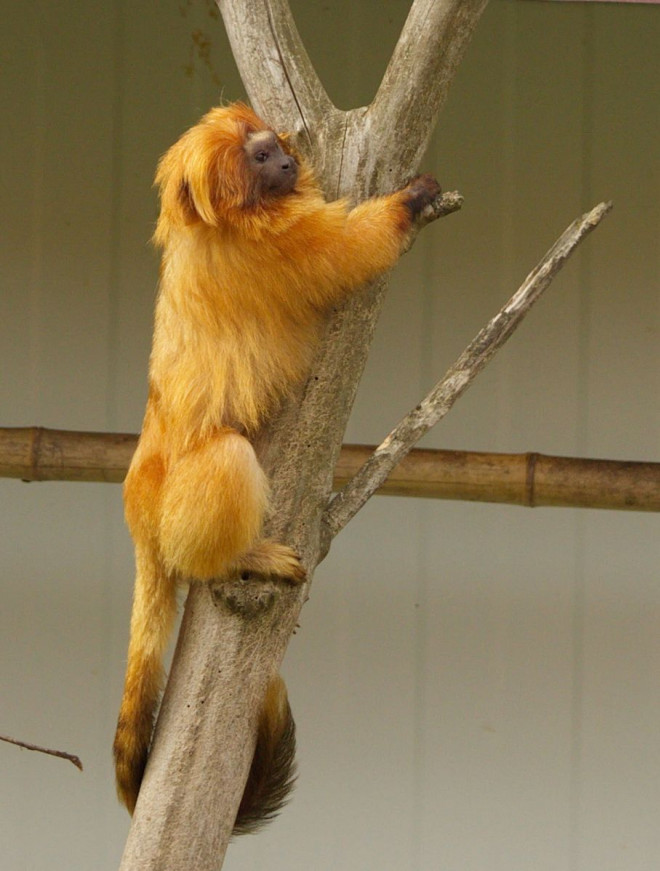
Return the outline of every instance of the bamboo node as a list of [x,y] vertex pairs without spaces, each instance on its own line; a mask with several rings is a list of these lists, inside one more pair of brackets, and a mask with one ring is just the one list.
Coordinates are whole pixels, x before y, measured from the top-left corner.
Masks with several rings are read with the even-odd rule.
[[526,472],[525,487],[524,504],[529,507],[536,507],[535,492],[535,482],[536,466],[540,455],[536,452],[529,452],[526,456]]
[[42,438],[45,430],[42,426],[32,426],[30,432],[30,440],[28,452],[28,477],[22,480],[27,482],[39,480],[38,473],[40,458]]

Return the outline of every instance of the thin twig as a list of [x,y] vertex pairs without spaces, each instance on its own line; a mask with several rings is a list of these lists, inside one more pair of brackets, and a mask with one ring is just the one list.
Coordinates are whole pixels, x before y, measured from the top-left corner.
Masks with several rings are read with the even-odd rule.
[[354,477],[331,501],[324,515],[326,544],[338,533],[363,506],[383,482],[394,467],[412,448],[417,441],[445,415],[499,348],[504,344],[583,238],[594,229],[611,208],[611,203],[601,203],[569,226],[505,306],[479,333],[443,378],[417,407],[401,420]]
[[48,749],[44,747],[26,742],[6,736],[0,734],[0,740],[9,743],[13,744],[27,750],[35,751],[61,758],[66,759],[73,763],[80,771],[83,771],[83,766],[79,757],[75,755],[62,751]]

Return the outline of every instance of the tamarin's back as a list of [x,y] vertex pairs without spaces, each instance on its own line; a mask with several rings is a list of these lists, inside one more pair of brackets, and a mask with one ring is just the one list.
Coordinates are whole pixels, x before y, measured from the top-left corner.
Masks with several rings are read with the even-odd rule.
[[196,261],[195,251],[204,245],[205,227],[185,227],[179,232],[187,238],[171,240],[165,252],[159,297],[157,301],[150,378],[161,398],[161,408],[177,426],[203,433],[211,426],[227,424],[253,431],[282,395],[303,377],[314,349],[321,311],[302,297],[291,299],[294,283],[287,280],[288,268],[274,241],[268,258],[251,239],[218,240],[202,269]]

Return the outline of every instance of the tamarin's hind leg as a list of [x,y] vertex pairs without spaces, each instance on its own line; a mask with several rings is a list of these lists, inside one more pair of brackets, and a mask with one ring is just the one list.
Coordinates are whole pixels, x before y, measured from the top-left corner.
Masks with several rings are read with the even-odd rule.
[[159,541],[162,557],[167,568],[183,578],[209,579],[221,575],[235,560],[238,555],[249,549],[258,541],[268,497],[267,479],[257,460],[253,447],[247,439],[234,430],[227,428],[218,431],[176,459],[168,470],[163,484]]
[[304,582],[306,573],[297,554],[288,546],[265,538],[248,551],[240,555],[230,568],[231,573],[245,580],[249,580],[251,576],[271,576],[283,578],[295,584]]

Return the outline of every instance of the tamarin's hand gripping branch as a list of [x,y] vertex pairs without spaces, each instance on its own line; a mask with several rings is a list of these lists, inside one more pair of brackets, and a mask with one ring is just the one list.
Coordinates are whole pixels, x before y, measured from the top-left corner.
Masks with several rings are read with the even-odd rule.
[[[177,580],[218,578],[228,571],[257,571],[301,583],[305,575],[296,553],[283,543],[262,539],[262,522],[268,499],[268,484],[249,439],[287,393],[308,371],[321,323],[331,307],[393,265],[405,247],[414,218],[441,192],[432,176],[421,176],[391,195],[370,199],[350,209],[345,201],[326,202],[310,170],[288,144],[242,103],[213,109],[169,149],[159,163],[156,178],[162,206],[154,239],[163,252],[149,375],[149,394],[141,436],[124,485],[125,514],[135,545],[137,569],[125,685],[114,745],[118,794],[132,813],[148,755],[154,715],[162,682],[162,657],[175,616]],[[234,831],[251,831],[278,811],[291,787],[295,743],[293,722],[283,682],[277,675],[269,685],[260,720],[255,756]]]

